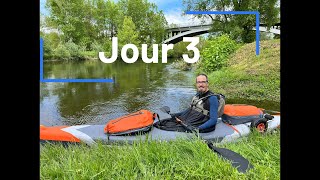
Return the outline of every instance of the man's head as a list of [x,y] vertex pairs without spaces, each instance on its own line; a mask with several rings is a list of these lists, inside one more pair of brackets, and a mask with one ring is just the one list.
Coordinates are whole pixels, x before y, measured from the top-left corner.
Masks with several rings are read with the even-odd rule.
[[199,74],[196,78],[196,83],[197,89],[200,94],[202,94],[208,91],[208,79],[206,74]]

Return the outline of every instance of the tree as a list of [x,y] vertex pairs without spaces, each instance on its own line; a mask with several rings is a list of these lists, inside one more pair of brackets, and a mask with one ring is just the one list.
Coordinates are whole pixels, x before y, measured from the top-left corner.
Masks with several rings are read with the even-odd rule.
[[150,12],[148,16],[149,20],[147,21],[151,22],[149,24],[150,29],[149,34],[149,39],[148,43],[152,44],[156,44],[162,42],[163,40],[163,38],[166,32],[165,27],[167,26],[167,22],[164,15],[162,11],[161,11],[158,13]]
[[108,29],[107,28],[108,24],[107,22],[107,18],[108,14],[106,13],[107,11],[107,5],[105,1],[103,0],[97,0],[95,5],[96,9],[95,7],[94,15],[96,26],[98,30],[98,35],[99,39],[103,40],[107,37],[107,33],[106,33]]
[[121,17],[118,4],[117,4],[110,0],[107,0],[107,11],[106,9],[107,17],[107,22],[109,27],[108,29],[110,33],[111,37],[114,37],[118,30],[118,27],[120,23],[121,25],[121,21],[120,17]]
[[[119,48],[117,49],[121,49],[124,45],[129,44],[134,44],[139,47],[140,43],[139,38],[139,33],[140,32],[136,31],[136,27],[130,16],[125,16],[124,19],[122,27],[118,32],[118,44]],[[118,53],[121,53],[121,51],[118,51]]]
[[157,6],[153,3],[151,3],[146,0],[119,0],[118,4],[121,12],[122,18],[125,16],[129,16],[133,19],[132,20],[136,26],[136,28],[139,33],[139,40],[147,44],[160,43],[165,34],[165,27],[167,26],[167,22],[162,11],[158,11]]
[[[186,11],[258,11],[260,14],[260,21],[262,24],[266,24],[267,28],[270,28],[274,24],[279,22],[279,13],[278,0],[183,0],[183,4]],[[228,14],[222,15],[209,15],[196,15],[196,17],[201,18],[207,16],[211,18],[212,22],[212,32],[219,32],[222,34],[229,34],[231,38],[235,40],[240,41],[247,43],[255,41],[255,33],[252,29],[255,25],[255,15],[232,15]]]
[[47,24],[52,27],[56,28],[62,32],[64,37],[65,43],[71,39],[74,43],[78,44],[82,44],[88,48],[90,48],[91,41],[97,39],[97,35],[98,33],[93,22],[95,21],[93,16],[94,14],[94,7],[92,1],[82,0],[72,0],[74,1],[66,0],[47,0],[46,7],[49,11],[51,15],[47,17],[48,21]]

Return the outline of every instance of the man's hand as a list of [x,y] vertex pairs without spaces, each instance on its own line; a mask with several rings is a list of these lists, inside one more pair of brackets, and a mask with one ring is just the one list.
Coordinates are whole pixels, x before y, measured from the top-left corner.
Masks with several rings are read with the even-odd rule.
[[175,116],[176,121],[180,124],[181,124],[191,132],[198,134],[199,133],[199,129],[190,125],[187,125],[182,122],[182,120],[176,117]]
[[175,117],[176,121],[179,123],[183,122],[181,121],[183,120],[181,120],[177,117]]

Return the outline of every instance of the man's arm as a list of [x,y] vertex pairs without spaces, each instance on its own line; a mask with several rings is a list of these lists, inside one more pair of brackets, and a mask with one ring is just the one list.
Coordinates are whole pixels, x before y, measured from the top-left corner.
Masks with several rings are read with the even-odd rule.
[[201,130],[205,129],[215,126],[217,121],[218,115],[218,104],[219,106],[218,100],[216,96],[211,96],[209,97],[210,109],[210,119],[206,122],[198,127],[200,131]]

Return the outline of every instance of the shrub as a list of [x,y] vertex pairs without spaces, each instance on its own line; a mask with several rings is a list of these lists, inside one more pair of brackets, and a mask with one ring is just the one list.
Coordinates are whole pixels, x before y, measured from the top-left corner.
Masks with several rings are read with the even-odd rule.
[[104,50],[103,45],[102,45],[98,42],[94,40],[92,44],[91,45],[92,51],[99,52],[104,52]]
[[58,59],[67,60],[71,58],[71,55],[67,48],[66,49],[65,45],[61,44],[59,44],[55,50],[54,48],[54,57]]
[[66,50],[70,53],[71,59],[77,59],[77,60],[81,58],[80,49],[80,47],[71,40],[69,40],[69,41],[65,43]]
[[207,73],[221,69],[223,67],[227,66],[227,60],[230,54],[234,52],[239,46],[237,43],[226,35],[222,35],[212,40],[208,40],[207,44],[206,45],[201,51],[201,59],[199,63],[199,67],[204,71]]

